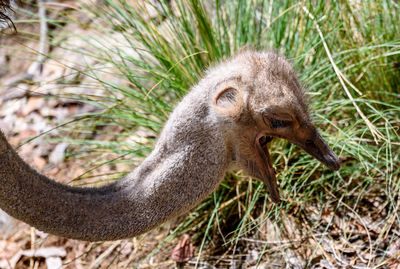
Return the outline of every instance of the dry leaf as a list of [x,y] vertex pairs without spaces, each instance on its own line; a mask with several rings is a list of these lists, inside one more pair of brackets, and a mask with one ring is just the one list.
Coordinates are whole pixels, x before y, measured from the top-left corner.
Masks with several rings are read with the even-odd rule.
[[34,165],[36,168],[41,170],[42,169],[43,169],[46,164],[46,163],[45,159],[39,156],[34,156],[33,159]]
[[400,251],[400,239],[395,240],[397,241],[392,242],[392,243],[389,247],[388,253],[386,253],[390,256],[388,257],[395,257]]
[[18,133],[18,135],[13,136],[9,138],[9,140],[10,144],[15,146],[19,144],[24,140],[37,134],[37,132],[31,129],[27,129]]
[[193,246],[191,242],[190,243],[190,239],[189,235],[185,234],[181,240],[175,247],[172,252],[171,258],[172,258],[175,262],[182,263],[189,261],[193,256]]
[[24,107],[23,106],[22,114],[23,116],[27,116],[28,115],[32,112],[39,109],[44,106],[45,102],[46,101],[42,98],[38,97],[30,97],[28,101]]

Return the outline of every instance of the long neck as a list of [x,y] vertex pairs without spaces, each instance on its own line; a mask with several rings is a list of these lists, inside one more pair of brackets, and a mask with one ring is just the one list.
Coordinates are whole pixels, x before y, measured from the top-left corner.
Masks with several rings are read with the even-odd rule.
[[[228,166],[226,154],[221,136],[216,133],[204,109],[199,108],[194,114],[195,120],[193,129],[187,127],[188,118],[178,110],[168,122],[154,150],[138,168],[117,182],[98,188],[78,188],[57,183],[38,173],[23,161],[12,148],[0,130],[0,207],[11,215],[46,232],[71,238],[92,241],[114,240],[131,237],[147,231],[163,222],[192,208],[202,199],[215,189]],[[184,119],[176,121],[180,116]]]

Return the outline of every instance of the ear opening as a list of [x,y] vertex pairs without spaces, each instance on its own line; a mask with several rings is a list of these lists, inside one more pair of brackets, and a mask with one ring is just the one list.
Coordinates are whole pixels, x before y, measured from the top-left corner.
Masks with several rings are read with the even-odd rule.
[[238,90],[232,87],[228,87],[221,91],[217,96],[215,102],[217,106],[222,107],[229,107],[235,104],[238,97]]
[[215,106],[217,111],[218,112],[227,116],[232,117],[236,117],[240,112],[242,107],[243,101],[243,97],[241,92],[237,89],[233,87],[227,87],[222,90],[218,92],[215,98],[214,103]]

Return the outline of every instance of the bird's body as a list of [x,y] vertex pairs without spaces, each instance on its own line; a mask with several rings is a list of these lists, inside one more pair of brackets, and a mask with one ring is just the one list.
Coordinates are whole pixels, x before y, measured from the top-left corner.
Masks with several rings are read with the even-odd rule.
[[211,68],[204,77],[188,94],[175,109],[165,125],[151,154],[133,171],[119,181],[100,188],[84,188],[72,187],[57,183],[38,173],[27,165],[11,147],[0,131],[0,207],[11,215],[47,232],[71,238],[93,241],[112,240],[131,237],[147,231],[167,220],[191,209],[215,189],[228,169],[237,167],[266,183],[269,188],[272,200],[279,201],[279,194],[267,147],[266,137],[281,137],[293,142],[333,169],[338,169],[338,159],[318,134],[309,118],[301,89],[291,65],[283,58],[272,52],[245,51]]

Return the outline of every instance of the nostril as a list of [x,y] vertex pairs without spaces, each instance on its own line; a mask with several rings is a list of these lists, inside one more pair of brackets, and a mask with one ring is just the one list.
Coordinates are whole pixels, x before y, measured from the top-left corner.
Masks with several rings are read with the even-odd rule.
[[308,139],[305,141],[305,145],[308,146],[315,146],[315,144],[312,140]]

